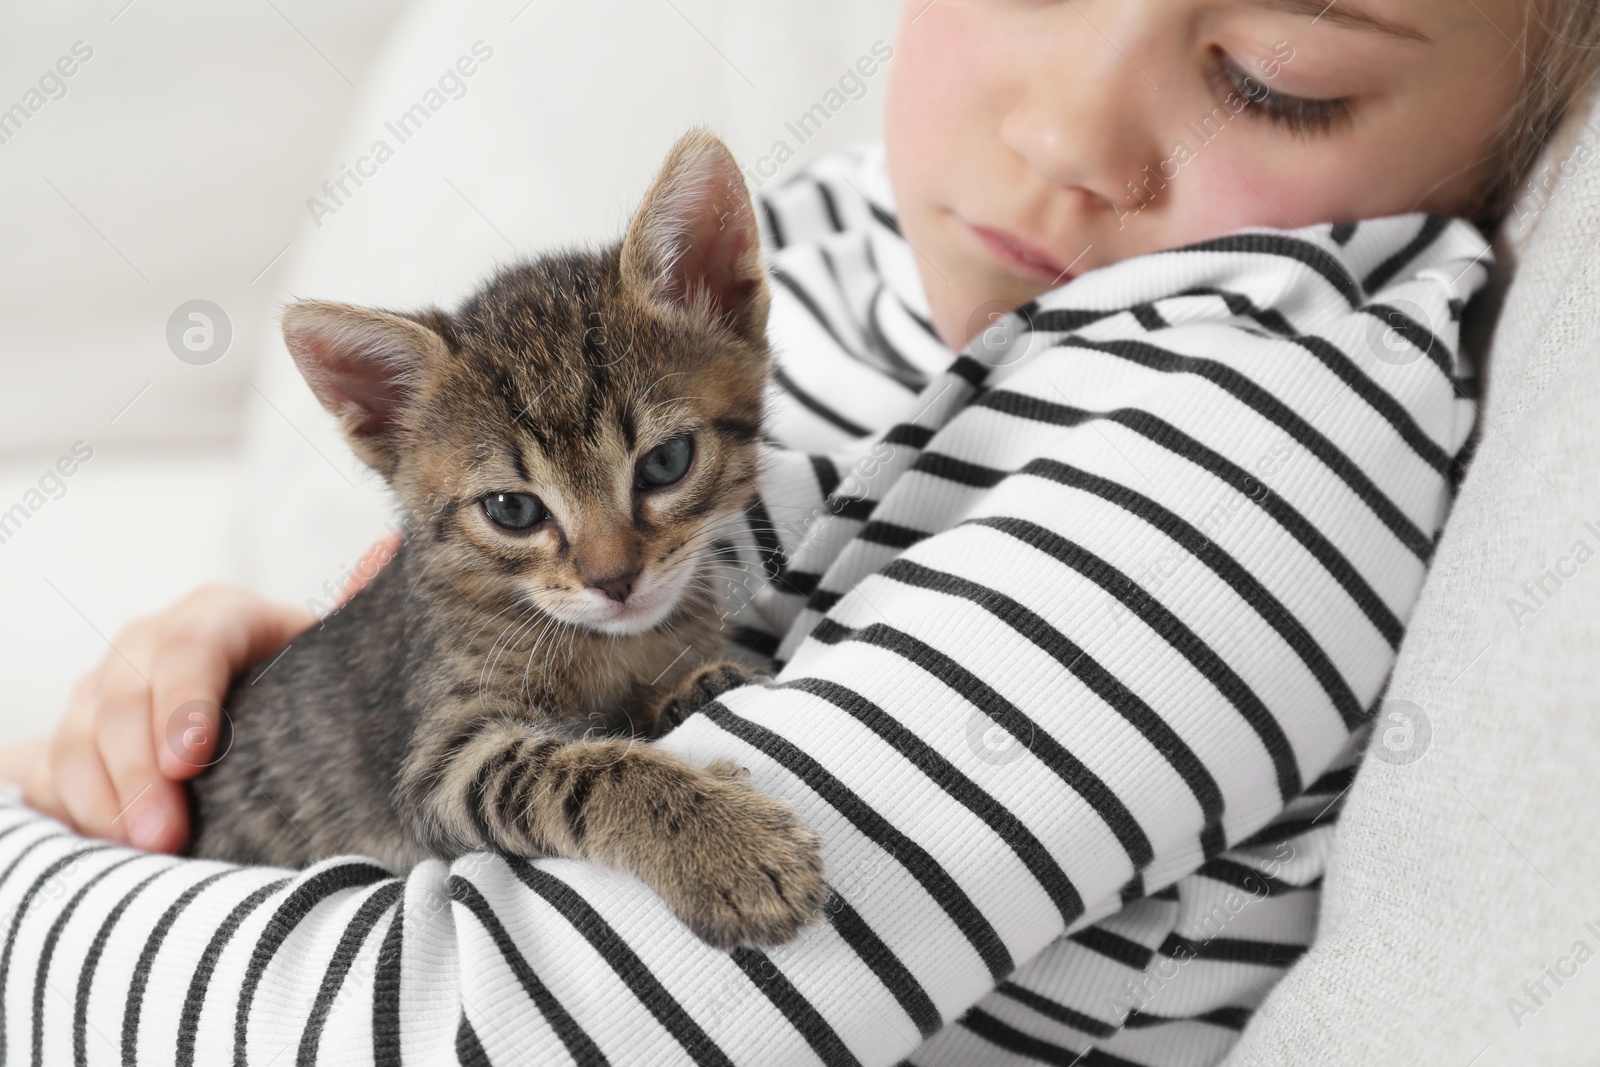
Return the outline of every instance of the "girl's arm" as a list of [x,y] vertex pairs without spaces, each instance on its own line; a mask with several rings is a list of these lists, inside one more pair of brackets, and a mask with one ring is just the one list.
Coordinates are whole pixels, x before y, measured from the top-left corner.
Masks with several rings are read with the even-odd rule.
[[970,353],[928,383],[910,417],[881,435],[851,499],[823,495],[828,463],[777,463],[771,484],[804,519],[750,532],[748,543],[772,581],[754,590],[754,611],[797,618],[776,683],[733,690],[660,743],[696,762],[734,758],[822,834],[833,893],[819,922],[782,950],[716,953],[694,939],[643,885],[588,864],[479,856],[421,865],[402,881],[362,859],[331,857],[301,874],[178,860],[82,841],[18,807],[0,813],[0,915],[12,916],[0,980],[7,1051],[19,1058],[36,1040],[47,1063],[94,1044],[99,1058],[191,1062],[497,1062],[894,1063],[1051,943],[1176,880],[1266,824],[1337,756],[1381,688],[1447,504],[1449,466],[1471,423],[1454,382],[1458,309],[1482,281],[1482,246],[1469,227],[1406,217],[1339,235],[1325,227],[1152,256],[1091,274],[1037,303],[1016,349]]

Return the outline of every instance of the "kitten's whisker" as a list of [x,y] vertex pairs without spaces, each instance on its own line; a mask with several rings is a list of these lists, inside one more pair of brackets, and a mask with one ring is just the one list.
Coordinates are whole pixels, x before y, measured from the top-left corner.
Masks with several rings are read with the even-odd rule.
[[710,398],[699,396],[676,396],[653,402],[646,410],[650,410],[670,404],[684,404],[691,400],[708,401]]
[[[480,621],[476,629],[470,635],[475,638],[482,634],[485,630],[508,611],[525,611],[531,608],[537,609],[537,605],[519,596],[511,596],[506,605]],[[471,599],[442,571],[440,575],[463,600],[470,603]],[[427,566],[431,567],[434,561],[430,560]]]
[[577,628],[569,624],[561,624],[542,634],[539,643],[530,652],[530,663],[543,652],[541,670],[548,672],[558,672],[571,663],[573,652],[571,644],[576,638]]
[[762,502],[768,511],[782,510],[805,511],[820,511],[827,514],[827,509],[817,505],[786,504],[779,502],[762,500]]
[[479,691],[480,700],[489,695],[491,678],[499,661],[520,632],[538,621],[539,614],[535,606],[531,605],[515,622],[507,625],[485,655],[485,662],[480,670]]
[[514,609],[525,610],[527,606],[517,602],[513,602],[482,621],[469,637],[476,639],[491,625],[505,613]]
[[483,671],[480,677],[480,690],[489,684],[502,659],[511,652],[512,648],[525,634],[544,622],[548,622],[551,617],[536,605],[530,604],[522,612],[516,623],[501,634],[486,656]]
[[480,667],[480,674],[478,687],[481,698],[486,691],[493,658],[502,641],[505,641],[512,630],[521,626],[526,620],[526,614],[520,614],[512,621],[507,623],[491,644],[485,654],[483,663]]
[[546,614],[546,625],[536,634],[526,656],[524,674],[523,693],[525,698],[531,700],[531,670],[537,656],[540,647],[548,636],[552,629],[559,621],[553,616]]
[[546,626],[536,634],[526,653],[524,673],[524,687],[526,691],[531,685],[531,670],[534,663],[539,660],[539,652],[555,629],[551,626]]
[[689,371],[680,370],[673,372],[666,372],[661,375],[643,392],[648,393],[654,390],[655,387],[671,377],[689,375]]

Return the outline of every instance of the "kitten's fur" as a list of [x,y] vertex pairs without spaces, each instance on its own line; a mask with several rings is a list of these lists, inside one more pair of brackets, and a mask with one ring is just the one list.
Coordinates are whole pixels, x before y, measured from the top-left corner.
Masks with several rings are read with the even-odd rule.
[[[282,318],[289,348],[324,405],[338,417],[355,451],[388,480],[410,516],[404,548],[347,606],[229,694],[226,756],[195,781],[193,855],[295,867],[336,852],[363,852],[403,869],[429,854],[449,858],[474,849],[588,859],[640,876],[700,937],[717,946],[782,944],[803,926],[824,897],[818,839],[784,804],[753,791],[742,768],[721,761],[701,770],[648,744],[702,702],[750,677],[729,656],[709,575],[718,530],[754,500],[767,353],[768,296],[753,208],[734,160],[716,136],[696,130],[676,145],[618,247],[528,260],[502,270],[453,315],[433,309],[410,315],[318,302],[292,304]],[[642,456],[684,432],[694,435],[694,458],[680,482],[647,490],[636,487]],[[495,526],[480,501],[500,491],[533,494],[553,515],[521,536]]]

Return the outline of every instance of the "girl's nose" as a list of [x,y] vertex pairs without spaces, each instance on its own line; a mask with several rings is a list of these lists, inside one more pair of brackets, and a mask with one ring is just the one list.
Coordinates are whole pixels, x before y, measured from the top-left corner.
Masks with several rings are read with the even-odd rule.
[[[1156,128],[1160,91],[1130,56],[1130,48],[1138,51],[1139,39],[1130,33],[1114,36],[1115,24],[1096,31],[1072,5],[1058,5],[1052,12],[1066,22],[1059,34],[1041,34],[1014,69],[1014,102],[1002,121],[1000,139],[1048,183],[1059,188],[1079,190],[1091,196],[1098,206],[1123,205],[1134,199],[1126,184],[1140,181],[1144,167],[1161,159]],[[1114,11],[1114,5],[1092,4],[1094,11]]]

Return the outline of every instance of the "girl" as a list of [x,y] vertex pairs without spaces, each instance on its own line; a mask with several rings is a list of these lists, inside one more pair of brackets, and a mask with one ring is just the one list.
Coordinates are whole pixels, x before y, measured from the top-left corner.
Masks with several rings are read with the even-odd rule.
[[[781,952],[717,955],[695,944],[642,888],[583,865],[473,858],[391,879],[369,864],[334,859],[291,878],[90,846],[13,807],[0,831],[0,891],[13,919],[0,981],[8,1047],[29,1035],[50,1060],[106,1039],[133,1062],[178,1041],[180,1059],[268,1062],[292,1044],[309,1063],[322,1045],[387,1063],[453,1050],[465,1063],[511,1060],[778,1062],[995,1062],[1214,1063],[1311,932],[1328,826],[1421,578],[1473,411],[1460,397],[1459,316],[1484,279],[1484,227],[1501,215],[1545,135],[1590,76],[1598,18],[1590,4],[1424,0],[1123,0],[1108,2],[910,0],[895,43],[884,151],[829,158],[765,199],[783,370],[773,404],[781,443],[763,493],[776,528],[749,531],[764,577],[742,622],[786,663],[775,687],[738,689],[663,742],[698,760],[735,757],[824,834],[834,894],[819,925]],[[180,783],[211,759],[212,721],[169,741],[172,709],[219,700],[232,674],[269,655],[310,620],[234,591],[208,590],[127,631],[102,669],[82,683],[26,798],[92,835],[166,852],[185,840]],[[154,1004],[144,991],[165,974],[182,998]]]

